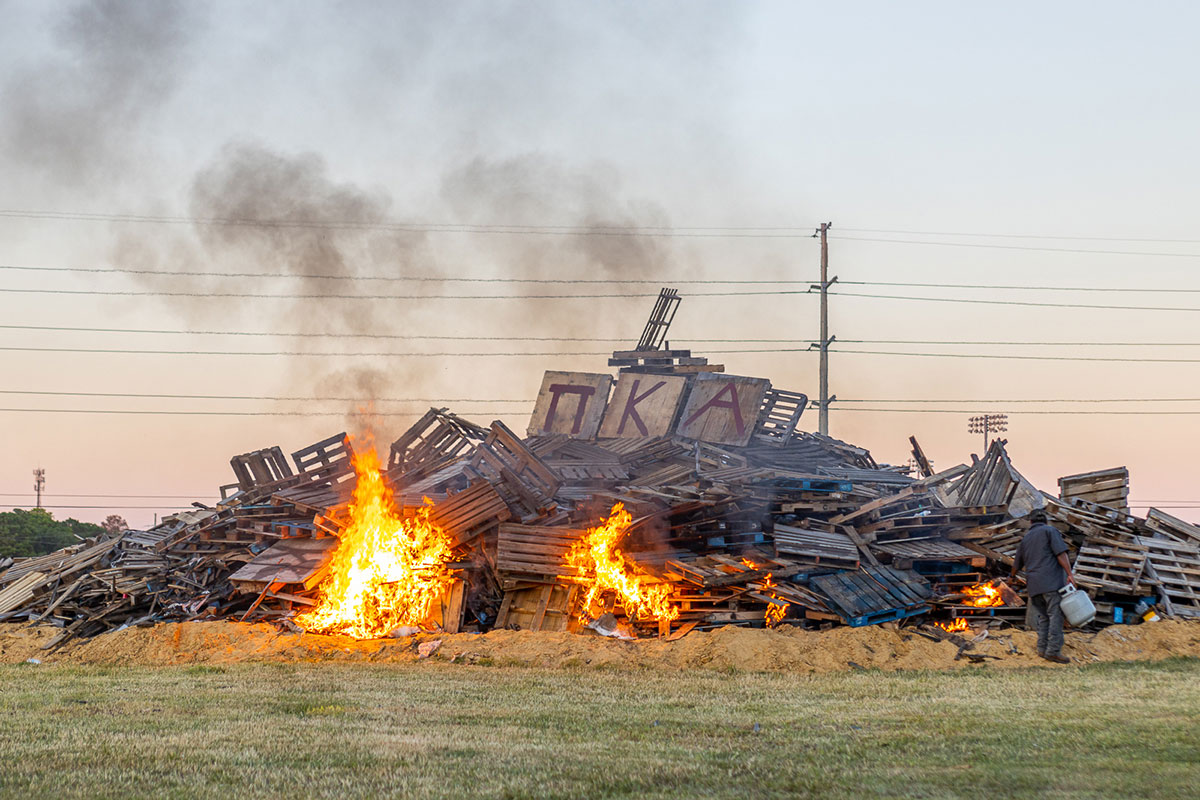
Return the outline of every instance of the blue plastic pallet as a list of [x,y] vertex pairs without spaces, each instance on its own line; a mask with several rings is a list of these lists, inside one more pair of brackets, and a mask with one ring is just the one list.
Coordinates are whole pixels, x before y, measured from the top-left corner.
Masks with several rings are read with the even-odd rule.
[[906,608],[899,608],[882,611],[851,618],[847,621],[850,627],[859,627],[893,621],[920,614],[930,612],[930,606],[925,605]]

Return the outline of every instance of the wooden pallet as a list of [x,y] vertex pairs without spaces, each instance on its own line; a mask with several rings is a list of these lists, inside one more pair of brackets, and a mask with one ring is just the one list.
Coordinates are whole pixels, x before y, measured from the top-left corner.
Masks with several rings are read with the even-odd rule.
[[844,572],[813,577],[810,581],[812,588],[827,601],[827,605],[852,627],[870,625],[914,615],[928,611],[932,590],[928,582],[915,572],[898,570],[887,567],[868,567],[855,572]]
[[871,546],[876,552],[885,554],[891,558],[891,566],[898,569],[911,569],[916,562],[953,562],[964,563],[972,567],[981,568],[986,565],[987,558],[976,551],[941,537],[934,538],[901,540],[885,542],[877,542]]
[[1168,613],[1190,617],[1200,617],[1200,547],[1161,539],[1138,537],[1136,541],[1147,549],[1145,583],[1158,586],[1169,602]]
[[1150,529],[1159,533],[1168,538],[1185,544],[1200,545],[1200,527],[1154,508],[1150,508],[1147,513],[1145,524]]
[[1136,542],[1108,539],[1089,539],[1080,548],[1072,568],[1077,581],[1084,586],[1132,594],[1136,592],[1146,564],[1148,548]]
[[468,464],[468,472],[494,484],[503,484],[514,495],[513,500],[522,504],[532,513],[538,513],[548,505],[562,483],[558,475],[500,421],[494,421],[487,439],[477,446]]
[[430,520],[453,538],[455,547],[461,546],[487,529],[511,519],[511,512],[506,503],[491,484],[481,481],[464,490],[448,495],[446,499],[436,503],[430,514]]
[[504,523],[500,525],[497,541],[497,570],[504,576],[536,576],[546,580],[552,580],[559,576],[575,574],[565,563],[565,557],[568,551],[585,533],[584,529]]
[[498,613],[495,627],[499,629],[510,628],[534,631],[563,631],[569,628],[574,603],[579,587],[575,585],[547,584],[522,585],[506,592]]
[[1080,499],[1096,504],[1124,511],[1128,510],[1129,475],[1127,467],[1121,467],[1066,476],[1058,479],[1060,497],[1065,503],[1075,499]]
[[408,471],[427,464],[463,455],[473,446],[487,437],[488,430],[451,413],[445,408],[432,408],[391,444],[388,465],[388,471]]
[[814,564],[832,566],[847,569],[857,569],[860,562],[859,549],[847,534],[839,532],[828,532],[801,528],[775,523],[773,537],[776,551],[781,554],[803,557]]
[[318,585],[323,578],[339,541],[330,537],[318,539],[290,539],[279,541],[234,572],[229,580],[243,592],[260,592],[269,585],[278,583],[284,586],[294,586],[311,589]]

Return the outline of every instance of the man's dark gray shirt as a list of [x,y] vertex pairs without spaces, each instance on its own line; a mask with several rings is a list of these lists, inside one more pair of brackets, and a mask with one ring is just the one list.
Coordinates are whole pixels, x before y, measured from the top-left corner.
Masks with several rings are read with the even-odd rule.
[[1014,561],[1014,569],[1019,570],[1024,568],[1026,575],[1027,591],[1030,596],[1056,591],[1067,584],[1066,574],[1057,560],[1057,555],[1067,551],[1067,546],[1058,530],[1044,522],[1033,526],[1024,536],[1018,548]]

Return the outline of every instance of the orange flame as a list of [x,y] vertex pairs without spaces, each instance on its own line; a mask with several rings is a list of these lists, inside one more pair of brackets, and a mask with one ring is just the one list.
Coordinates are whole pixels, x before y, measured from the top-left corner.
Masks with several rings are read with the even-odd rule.
[[653,583],[648,576],[637,574],[627,561],[619,545],[632,523],[632,517],[622,503],[616,503],[604,523],[587,531],[566,553],[565,564],[579,571],[581,580],[589,588],[582,604],[589,615],[594,605],[604,591],[614,591],[621,601],[627,616],[671,621],[679,617],[679,610],[669,602],[671,587],[667,584]]
[[295,617],[295,623],[309,632],[338,633],[362,639],[385,636],[400,625],[419,625],[453,580],[446,566],[452,558],[452,542],[444,531],[429,520],[432,504],[420,508],[414,516],[402,517],[396,512],[392,491],[383,480],[378,454],[372,446],[352,458],[357,480],[349,510],[350,521],[343,531],[330,565],[330,577],[322,584],[319,604],[311,611]]
[[[791,604],[784,602],[781,604],[769,603],[765,611],[765,623],[768,628],[773,628],[783,620]],[[768,590],[776,586],[772,573],[767,573],[761,584],[767,596],[776,600],[783,600],[777,594]],[[750,559],[743,557],[740,562],[750,570],[760,570],[759,566]]]
[[[789,602],[781,605],[772,603],[767,606],[765,614],[765,620],[767,628],[773,628],[783,620],[790,606]],[[772,581],[772,574],[768,573],[762,583],[764,590],[767,590],[767,596],[773,599],[782,600],[776,593],[768,591],[777,585]]]
[[965,596],[962,601],[966,605],[978,607],[1004,606],[1004,601],[1000,589],[991,583],[984,583],[963,588],[961,593]]
[[949,623],[939,622],[933,623],[937,626],[948,632],[961,632],[970,630],[969,625],[965,618],[957,618]]

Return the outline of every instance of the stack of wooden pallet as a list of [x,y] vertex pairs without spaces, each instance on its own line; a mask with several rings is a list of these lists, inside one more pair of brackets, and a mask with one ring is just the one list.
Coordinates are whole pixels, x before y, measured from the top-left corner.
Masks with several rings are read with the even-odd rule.
[[[432,500],[431,520],[451,535],[454,577],[437,620],[445,630],[486,630],[497,626],[544,630],[581,630],[598,609],[580,604],[595,579],[566,557],[620,502],[632,517],[618,547],[636,581],[666,593],[674,619],[639,618],[614,591],[604,591],[592,605],[626,620],[628,631],[671,637],[719,625],[859,625],[957,613],[963,588],[1006,575],[1032,509],[1044,508],[1068,540],[1079,581],[1113,612],[1152,600],[1165,613],[1200,616],[1200,528],[1157,510],[1140,519],[1128,513],[1125,469],[1071,475],[1060,480],[1061,496],[1039,493],[1014,468],[1000,439],[980,459],[937,472],[912,438],[919,476],[877,463],[864,448],[797,429],[807,398],[758,378],[729,376],[665,342],[679,296],[665,289],[636,349],[612,354],[621,376],[547,371],[525,437],[498,422],[483,426],[433,407],[391,445],[385,477],[403,514]],[[155,528],[84,543],[42,558],[16,560],[0,573],[0,619],[40,621],[61,626],[63,639],[151,621],[204,618],[282,620],[315,605],[346,521],[355,481],[352,444],[340,433],[286,456],[275,446],[231,458],[235,482],[221,488],[221,502],[169,517]]]

